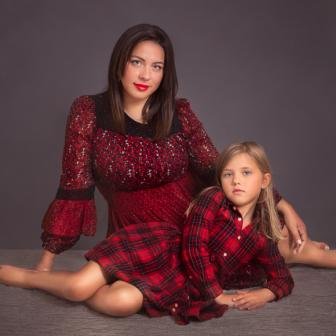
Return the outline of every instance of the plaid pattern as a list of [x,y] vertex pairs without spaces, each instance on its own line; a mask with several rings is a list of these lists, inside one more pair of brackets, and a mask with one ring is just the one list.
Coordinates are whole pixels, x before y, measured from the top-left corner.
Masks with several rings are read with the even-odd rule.
[[293,280],[287,267],[274,242],[255,230],[253,224],[242,229],[242,222],[240,214],[229,200],[225,198],[220,188],[214,187],[200,196],[188,217],[184,226],[182,255],[189,279],[194,286],[200,290],[200,295],[206,300],[212,299],[221,294],[223,288],[230,288],[236,273],[249,272],[249,264],[259,264],[265,272],[266,280],[262,285],[274,292],[277,300],[290,293],[294,285]]
[[181,241],[181,231],[177,226],[161,222],[150,222],[130,225],[107,238],[85,254],[86,260],[94,260],[101,266],[109,283],[119,280],[125,281],[137,287],[144,295],[143,309],[150,316],[172,315],[176,322],[180,324],[187,324],[190,319],[203,320],[221,316],[228,307],[216,304],[213,300],[203,300],[191,295],[193,290],[189,290],[189,283],[181,261],[180,253]]
[[[249,226],[242,231],[238,220],[239,214],[223,195],[219,188],[213,188],[202,196],[194,207],[185,224],[183,244],[181,231],[177,225],[164,222],[133,223],[113,234],[86,253],[85,257],[100,264],[109,283],[120,279],[136,286],[144,294],[144,309],[149,316],[172,315],[177,323],[184,324],[193,318],[200,321],[220,316],[229,308],[225,305],[219,305],[212,299],[222,293],[223,289],[235,288],[243,283],[247,287],[259,284],[266,273],[267,279],[264,285],[276,294],[277,299],[289,294],[293,286],[293,281],[275,244]],[[260,264],[264,271],[254,274],[254,264]]]

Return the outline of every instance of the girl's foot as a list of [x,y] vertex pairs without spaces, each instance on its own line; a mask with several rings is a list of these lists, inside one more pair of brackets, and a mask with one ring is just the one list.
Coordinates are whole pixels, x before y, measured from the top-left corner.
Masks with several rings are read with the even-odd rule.
[[314,244],[319,248],[323,250],[330,250],[329,244],[328,246],[326,243],[323,242],[313,241],[311,242]]
[[8,265],[0,265],[0,284],[5,284],[3,285],[10,286],[24,288],[32,288],[28,285],[27,280],[27,274],[32,272],[36,273],[37,271],[12,266]]

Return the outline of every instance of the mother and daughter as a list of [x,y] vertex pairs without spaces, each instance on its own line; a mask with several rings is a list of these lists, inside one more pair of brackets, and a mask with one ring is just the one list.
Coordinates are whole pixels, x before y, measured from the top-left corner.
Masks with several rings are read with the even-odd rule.
[[[127,316],[143,310],[150,316],[172,315],[179,324],[193,319],[202,320],[220,316],[230,307],[244,310],[255,309],[289,294],[293,287],[293,279],[284,263],[302,263],[324,267],[336,267],[336,253],[325,244],[312,241],[308,238],[304,224],[290,204],[273,189],[271,172],[264,149],[253,141],[230,145],[220,156],[186,100],[177,98],[177,80],[172,43],[166,33],[159,27],[147,24],[140,24],[130,28],[122,34],[114,47],[109,67],[107,90],[99,95],[77,97],[72,105],[67,124],[61,179],[56,197],[48,209],[43,220],[42,238],[44,251],[35,269],[27,269],[6,265],[0,266],[0,283],[23,288],[37,288],[71,301],[83,301],[94,310],[113,316]],[[77,272],[53,271],[52,266],[56,255],[72,247],[82,235],[94,235],[96,220],[94,200],[95,186],[108,202],[109,222],[107,238],[86,253],[87,263]],[[226,289],[256,287],[260,288],[226,293]],[[196,196],[202,186],[207,188]]]

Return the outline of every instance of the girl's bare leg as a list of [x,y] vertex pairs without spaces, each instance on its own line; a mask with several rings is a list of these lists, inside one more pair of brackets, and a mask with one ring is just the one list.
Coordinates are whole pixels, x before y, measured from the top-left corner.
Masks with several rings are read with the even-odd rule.
[[285,228],[283,235],[287,238],[279,241],[278,243],[278,247],[281,254],[285,259],[286,263],[297,263],[309,265],[317,267],[336,268],[336,250],[330,250],[325,248],[328,244],[308,240],[300,253],[295,253],[290,245],[290,241],[288,238],[288,230],[287,232]]
[[137,312],[141,309],[143,302],[143,296],[140,290],[134,286],[126,282],[122,281],[117,281],[110,285],[106,285],[99,288],[93,296],[87,300],[86,299],[86,304],[91,308],[98,312],[113,316],[128,316],[133,314]]
[[0,283],[10,286],[25,288],[31,288],[40,289],[59,297],[67,299],[71,301],[83,301],[91,297],[98,289],[106,284],[106,280],[100,267],[97,263],[90,261],[78,271],[74,272],[52,271],[39,271],[26,269],[12,266],[4,265],[0,266]]

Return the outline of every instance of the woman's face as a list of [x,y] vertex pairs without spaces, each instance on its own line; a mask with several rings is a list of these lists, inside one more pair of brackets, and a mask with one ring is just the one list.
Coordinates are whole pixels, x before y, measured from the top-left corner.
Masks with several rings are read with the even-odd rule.
[[164,60],[165,56],[163,48],[158,44],[152,41],[144,41],[137,44],[132,51],[129,59],[125,67],[121,80],[123,88],[123,95],[124,101],[133,102],[139,102],[143,101],[145,103],[148,98],[158,89],[162,80],[164,71]]

